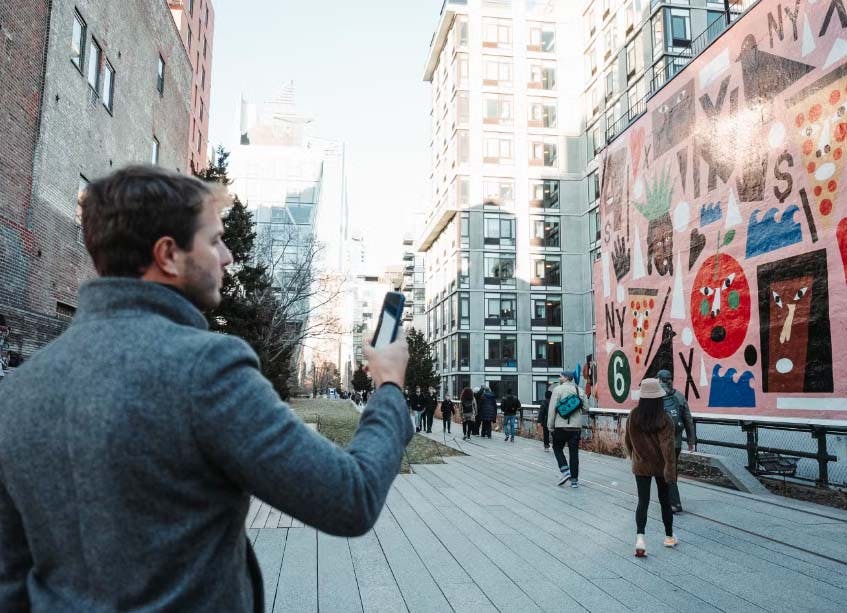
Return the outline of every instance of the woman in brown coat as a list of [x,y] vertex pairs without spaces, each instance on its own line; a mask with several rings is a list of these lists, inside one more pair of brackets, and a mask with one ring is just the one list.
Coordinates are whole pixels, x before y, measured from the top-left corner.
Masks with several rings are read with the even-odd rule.
[[675,439],[674,425],[662,407],[665,393],[657,379],[647,378],[641,382],[639,405],[631,412],[626,424],[624,443],[627,453],[632,461],[632,471],[636,479],[638,495],[638,504],[636,512],[637,537],[635,556],[640,557],[647,556],[644,535],[650,498],[651,480],[655,477],[666,536],[663,543],[667,547],[674,547],[677,543],[672,530],[673,516],[669,495],[668,484],[676,482]]

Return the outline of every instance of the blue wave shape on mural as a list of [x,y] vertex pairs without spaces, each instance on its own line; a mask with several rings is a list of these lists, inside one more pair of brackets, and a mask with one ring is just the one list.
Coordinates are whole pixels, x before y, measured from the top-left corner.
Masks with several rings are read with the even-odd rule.
[[750,258],[801,242],[802,238],[802,231],[800,223],[794,219],[794,215],[799,211],[798,205],[791,205],[783,212],[779,221],[776,220],[776,216],[779,211],[776,207],[769,209],[762,219],[758,220],[759,210],[755,210],[751,216],[748,225],[746,252],[746,258]]
[[700,218],[700,226],[702,227],[718,221],[722,218],[722,208],[720,202],[715,203],[709,203],[701,205]]
[[730,368],[724,375],[720,375],[721,365],[717,363],[713,368],[708,406],[718,408],[751,407],[755,407],[755,394],[749,382],[755,377],[750,371],[743,371],[736,382],[734,378],[737,372],[736,368]]

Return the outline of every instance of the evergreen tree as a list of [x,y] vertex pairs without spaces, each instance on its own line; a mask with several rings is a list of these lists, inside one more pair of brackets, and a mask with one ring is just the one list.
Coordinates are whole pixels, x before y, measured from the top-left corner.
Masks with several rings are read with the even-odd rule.
[[354,373],[352,379],[352,383],[354,390],[358,392],[371,391],[373,387],[372,381],[365,371],[362,365],[360,364]]
[[406,371],[406,385],[409,390],[413,390],[417,385],[424,391],[431,385],[438,388],[438,378],[435,373],[434,365],[429,344],[427,343],[423,333],[412,328],[407,333],[406,338],[409,350],[409,360]]

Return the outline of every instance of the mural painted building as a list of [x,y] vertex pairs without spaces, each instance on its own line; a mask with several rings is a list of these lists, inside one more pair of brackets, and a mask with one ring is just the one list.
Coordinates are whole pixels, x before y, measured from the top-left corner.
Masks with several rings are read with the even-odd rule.
[[847,8],[842,0],[761,1],[646,102],[646,112],[609,145],[601,159],[601,258],[594,266],[599,377],[598,404],[604,407],[630,407],[637,398],[638,382],[664,368],[673,371],[676,387],[685,393],[695,413],[847,419],[847,364],[834,358],[847,349],[847,198],[842,195],[847,147]]

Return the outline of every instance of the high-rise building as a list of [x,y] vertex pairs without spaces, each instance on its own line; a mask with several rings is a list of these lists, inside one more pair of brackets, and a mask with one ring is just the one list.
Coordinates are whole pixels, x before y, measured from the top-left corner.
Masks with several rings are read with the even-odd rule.
[[581,13],[579,3],[548,0],[449,0],[444,3],[430,47],[424,78],[432,84],[432,203],[418,247],[425,257],[427,333],[442,381],[442,392],[458,393],[464,386],[485,384],[500,396],[509,388],[525,402],[540,401],[550,379],[564,369],[572,370],[591,353],[592,315],[588,266],[588,235],[584,196],[585,161],[580,104],[582,90]]
[[[184,128],[190,120],[191,65],[166,5],[159,0],[110,3],[75,3],[70,0],[20,0],[0,3],[0,41],[5,41],[4,61],[0,63],[0,113],[4,118],[3,136],[0,140],[0,315],[10,329],[3,351],[14,365],[63,331],[76,310],[79,284],[95,275],[83,243],[78,195],[88,182],[130,163],[152,163],[183,172],[188,170],[188,135]],[[162,58],[165,62],[164,81],[159,77]]]
[[189,135],[188,163],[192,169],[200,170],[206,166],[209,146],[208,141],[212,57],[214,38],[215,11],[211,0],[168,0],[168,4],[181,36],[192,67],[191,100],[191,118],[188,123]]

